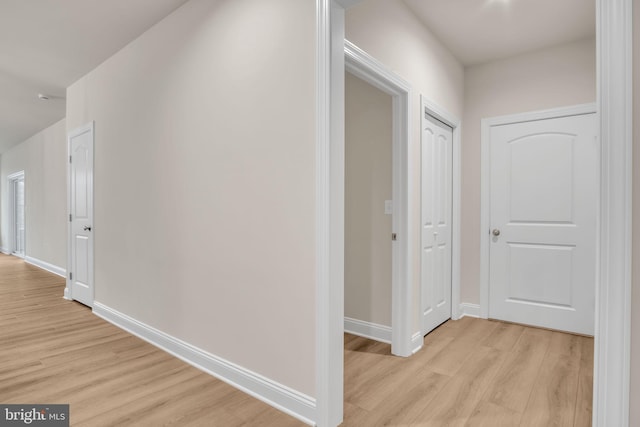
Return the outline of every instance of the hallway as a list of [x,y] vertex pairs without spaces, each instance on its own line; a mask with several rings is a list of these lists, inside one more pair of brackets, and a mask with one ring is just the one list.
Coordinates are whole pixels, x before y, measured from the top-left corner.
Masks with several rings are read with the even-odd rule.
[[[64,279],[25,263],[17,257],[0,255],[0,403],[69,403],[72,426],[269,426],[280,427],[305,425],[297,420],[191,366],[93,315],[87,307],[63,299]],[[423,350],[408,359],[391,356],[389,345],[345,334],[345,426],[482,426],[501,427],[553,425],[583,427],[590,425],[593,359],[593,339],[562,333],[486,320],[464,318],[456,322],[448,321],[426,337]]]

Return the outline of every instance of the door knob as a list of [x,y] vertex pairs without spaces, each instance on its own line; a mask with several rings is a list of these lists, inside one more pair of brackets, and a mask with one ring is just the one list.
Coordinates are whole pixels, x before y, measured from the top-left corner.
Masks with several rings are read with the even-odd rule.
[[493,229],[492,234],[497,237],[498,236],[499,236],[501,232],[500,231],[499,229]]
[[90,226],[84,226],[83,230],[86,231],[91,231],[92,229],[92,227]]

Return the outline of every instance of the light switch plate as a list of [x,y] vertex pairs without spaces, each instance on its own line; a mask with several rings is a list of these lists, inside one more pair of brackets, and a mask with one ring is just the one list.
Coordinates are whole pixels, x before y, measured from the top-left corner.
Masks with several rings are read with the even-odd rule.
[[385,214],[390,215],[393,213],[393,204],[392,200],[385,200]]

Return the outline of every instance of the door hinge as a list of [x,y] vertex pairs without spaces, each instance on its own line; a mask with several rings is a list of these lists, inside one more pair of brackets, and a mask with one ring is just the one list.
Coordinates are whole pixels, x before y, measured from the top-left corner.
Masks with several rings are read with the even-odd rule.
[[72,280],[73,279],[73,275],[71,271],[69,274],[69,279]]
[[72,222],[72,214],[69,214],[69,221]]
[[70,154],[69,158],[69,162],[71,165],[72,161],[72,157]]
[[396,233],[392,233],[391,238],[392,236],[392,241],[396,241],[397,239],[397,235]]

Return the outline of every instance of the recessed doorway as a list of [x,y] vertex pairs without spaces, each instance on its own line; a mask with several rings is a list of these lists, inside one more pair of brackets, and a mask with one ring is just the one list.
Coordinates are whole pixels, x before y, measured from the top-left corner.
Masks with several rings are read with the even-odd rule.
[[10,253],[21,258],[25,258],[26,248],[26,229],[25,200],[25,175],[24,171],[20,171],[8,176],[10,209]]

